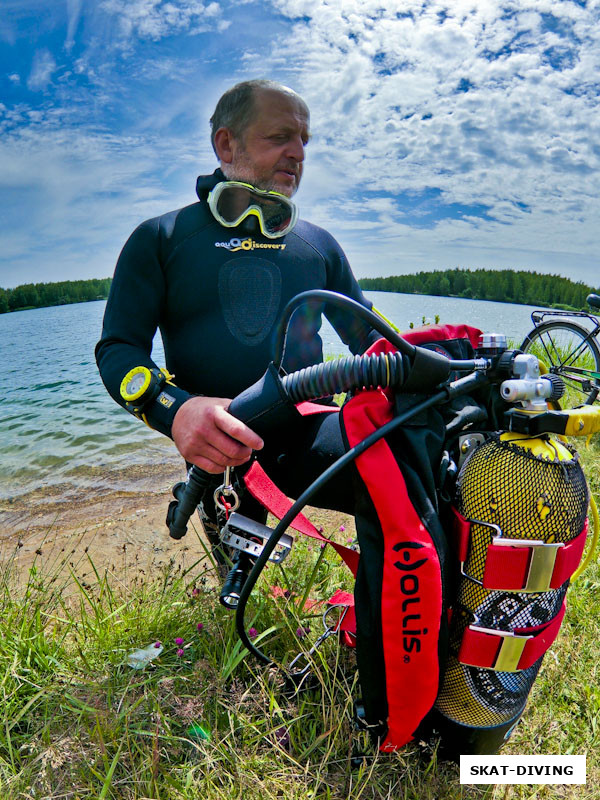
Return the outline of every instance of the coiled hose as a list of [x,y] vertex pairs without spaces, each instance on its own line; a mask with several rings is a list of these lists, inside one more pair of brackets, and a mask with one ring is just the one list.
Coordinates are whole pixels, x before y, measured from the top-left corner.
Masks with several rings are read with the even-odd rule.
[[405,376],[408,372],[407,357],[397,352],[387,354],[347,357],[311,366],[282,377],[282,384],[294,404],[309,399],[316,399],[355,389],[371,389],[401,386],[405,381]]

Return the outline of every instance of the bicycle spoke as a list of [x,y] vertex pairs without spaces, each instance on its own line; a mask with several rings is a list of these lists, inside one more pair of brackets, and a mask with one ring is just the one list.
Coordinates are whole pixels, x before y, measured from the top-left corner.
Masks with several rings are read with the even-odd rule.
[[549,372],[559,375],[564,381],[566,388],[564,399],[561,403],[566,406],[571,406],[595,402],[598,396],[598,388],[600,384],[600,352],[594,335],[598,328],[591,331],[570,320],[546,320],[530,333],[521,348],[536,355],[545,365]]

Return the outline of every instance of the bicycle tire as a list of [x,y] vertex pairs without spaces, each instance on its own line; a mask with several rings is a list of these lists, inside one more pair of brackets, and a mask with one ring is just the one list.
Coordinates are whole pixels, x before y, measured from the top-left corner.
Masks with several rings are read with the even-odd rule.
[[597,399],[600,389],[600,379],[577,372],[573,369],[600,371],[600,349],[590,330],[573,322],[565,321],[550,321],[541,324],[528,333],[520,347],[525,353],[534,353],[546,367],[548,372],[559,375],[563,379],[566,389],[562,405],[571,406],[594,403]]

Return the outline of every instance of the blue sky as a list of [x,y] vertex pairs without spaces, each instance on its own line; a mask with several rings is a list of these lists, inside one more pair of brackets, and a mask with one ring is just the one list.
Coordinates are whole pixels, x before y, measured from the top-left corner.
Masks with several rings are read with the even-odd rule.
[[109,276],[126,237],[140,221],[194,201],[195,178],[217,166],[209,142],[208,120],[222,91],[240,79],[269,76],[300,91],[311,108],[313,140],[309,143],[303,183],[296,197],[302,216],[329,229],[343,245],[358,277],[454,267],[536,269],[600,286],[600,6],[597,0],[529,0],[501,2],[478,0],[274,0],[270,2],[164,0],[3,0],[0,27],[0,285]]

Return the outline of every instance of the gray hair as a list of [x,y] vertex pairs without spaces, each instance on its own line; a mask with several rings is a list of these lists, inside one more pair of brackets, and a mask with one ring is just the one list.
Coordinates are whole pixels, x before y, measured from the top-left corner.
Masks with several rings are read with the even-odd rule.
[[219,129],[224,127],[229,129],[235,138],[243,141],[244,132],[252,121],[254,113],[254,99],[256,91],[275,91],[295,98],[300,106],[306,111],[306,116],[309,117],[309,110],[304,100],[292,89],[274,81],[268,80],[256,79],[238,83],[223,94],[219,100],[210,121],[211,131],[211,141],[213,149],[218,156],[215,145],[215,134]]

